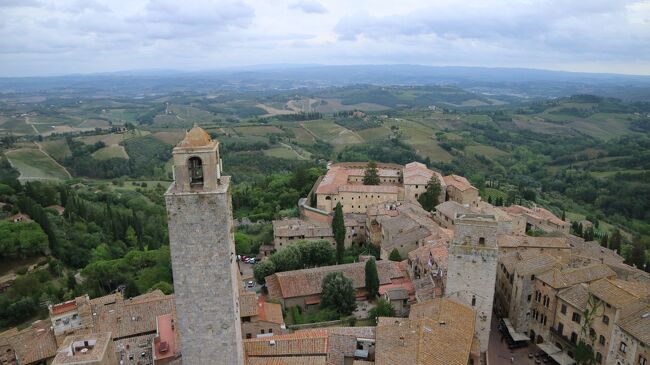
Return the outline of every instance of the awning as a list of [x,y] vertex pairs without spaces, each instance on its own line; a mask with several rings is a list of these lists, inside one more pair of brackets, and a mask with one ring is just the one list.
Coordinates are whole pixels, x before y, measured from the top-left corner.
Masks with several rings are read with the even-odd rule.
[[575,360],[568,356],[569,355],[565,352],[560,352],[550,355],[552,359],[556,361],[559,365],[571,365],[576,364]]
[[508,318],[504,318],[502,319],[513,341],[517,342],[524,341],[528,341],[531,339],[525,334],[516,332],[509,319]]
[[561,352],[561,349],[554,345],[549,343],[541,343],[536,345],[549,356],[557,353]]

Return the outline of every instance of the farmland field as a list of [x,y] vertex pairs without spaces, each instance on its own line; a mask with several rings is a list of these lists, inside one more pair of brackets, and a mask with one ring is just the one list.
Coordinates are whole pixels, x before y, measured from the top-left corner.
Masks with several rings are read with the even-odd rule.
[[301,159],[299,155],[294,151],[289,148],[285,147],[272,147],[274,148],[267,149],[263,151],[265,155],[278,158],[291,159]]
[[234,131],[238,134],[243,136],[247,135],[251,135],[264,136],[268,134],[283,134],[284,132],[279,128],[275,126],[239,126],[237,127],[233,127]]
[[70,177],[66,170],[57,164],[51,158],[35,148],[20,148],[22,149],[12,150],[5,153],[7,157],[15,168],[19,170],[20,174],[20,180],[64,180]]
[[63,160],[71,155],[71,152],[67,144],[65,139],[58,139],[54,140],[50,140],[39,143],[44,151],[48,154],[53,158],[59,161]]
[[468,153],[476,155],[484,155],[491,158],[496,158],[503,157],[508,155],[508,153],[497,148],[491,146],[481,145],[475,145],[473,146],[469,146],[465,149]]
[[154,137],[166,143],[171,145],[175,145],[184,138],[185,134],[186,133],[182,130],[178,130],[180,131],[162,131],[153,133],[153,137]]
[[123,146],[119,145],[111,145],[100,149],[96,151],[92,154],[93,158],[100,160],[108,159],[113,158],[121,158],[128,159],[129,157],[125,150]]

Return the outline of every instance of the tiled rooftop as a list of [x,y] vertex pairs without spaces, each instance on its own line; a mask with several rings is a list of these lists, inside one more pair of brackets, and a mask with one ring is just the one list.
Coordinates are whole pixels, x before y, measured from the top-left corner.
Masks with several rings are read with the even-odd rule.
[[583,283],[580,283],[567,288],[563,289],[558,292],[557,296],[571,305],[581,310],[585,310],[586,308],[589,296],[589,291],[587,285]]
[[[81,364],[100,361],[107,355],[106,352],[110,343],[112,342],[111,333],[106,332],[98,333],[80,335],[68,336],[58,350],[56,355],[51,365]],[[86,342],[92,344],[92,346],[85,346]]]
[[524,235],[499,235],[497,241],[499,247],[510,248],[524,247],[539,248],[559,248],[570,249],[571,247],[566,237],[556,236],[544,236],[536,237]]
[[596,280],[615,276],[615,274],[608,266],[601,264],[595,264],[586,267],[572,268],[562,270],[557,268],[548,271],[538,276],[539,280],[554,288],[559,289],[568,287],[580,283],[589,283]]
[[650,344],[650,305],[647,304],[639,309],[626,315],[620,319],[618,325],[625,331],[646,345]]
[[[351,279],[354,288],[359,289],[365,287],[365,262],[329,266],[276,273],[266,277],[266,282],[270,297],[275,298],[288,298],[320,294],[322,282],[326,275],[332,272],[341,272],[347,277]],[[377,261],[377,268],[381,285],[391,283],[391,279],[401,277],[404,275],[399,269],[394,261]]]
[[444,183],[448,186],[452,186],[456,188],[461,191],[472,189],[476,190],[466,178],[458,175],[455,175],[451,174],[453,175],[444,176]]
[[324,330],[311,330],[313,331],[296,332],[296,333],[251,339],[244,340],[244,350],[247,357],[270,356],[305,355],[326,355],[328,347],[328,332]]

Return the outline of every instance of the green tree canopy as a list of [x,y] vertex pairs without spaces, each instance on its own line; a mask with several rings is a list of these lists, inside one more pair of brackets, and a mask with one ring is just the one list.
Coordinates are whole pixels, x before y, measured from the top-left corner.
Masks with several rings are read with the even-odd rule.
[[418,201],[426,211],[432,211],[439,203],[439,199],[441,192],[441,187],[440,183],[436,177],[432,176],[427,186],[426,191],[419,196]]
[[395,248],[390,252],[389,256],[389,260],[394,261],[402,261],[401,255],[400,255],[399,251]]
[[373,299],[377,297],[380,284],[376,264],[375,260],[376,259],[372,258],[366,261],[365,268],[365,286],[368,293],[368,298]]
[[620,230],[616,229],[612,234],[609,241],[609,248],[613,250],[615,250],[620,253],[621,251],[622,240],[622,236],[620,232]]
[[384,299],[380,299],[376,302],[376,306],[369,311],[369,317],[374,323],[376,325],[379,317],[395,317],[395,310],[389,302]]
[[368,164],[364,174],[363,183],[365,185],[378,185],[380,184],[380,180],[378,172],[377,165],[374,161],[370,161]]
[[334,272],[328,274],[323,280],[322,284],[321,305],[322,308],[331,308],[336,310],[341,315],[349,315],[356,309],[355,291],[353,287],[352,280],[346,277],[340,272]]
[[310,241],[300,241],[295,244],[299,249],[301,253],[302,262],[304,266],[312,267],[326,265],[334,263],[334,251],[331,246],[331,243],[325,240],[314,240]]
[[646,249],[647,245],[642,239],[641,237],[636,237],[633,241],[631,251],[630,249],[628,260],[627,259],[628,264],[633,265],[640,269],[644,269],[644,265],[646,264]]
[[37,223],[31,222],[20,222],[0,221],[0,258],[24,258],[43,254],[48,246],[48,237]]
[[339,264],[343,263],[343,259],[345,248],[345,238],[346,232],[343,213],[342,206],[340,202],[338,202],[335,208],[332,223],[332,229],[336,243],[336,262]]
[[256,282],[262,285],[265,284],[265,277],[274,274],[276,271],[275,264],[269,259],[260,262],[253,267],[253,272]]

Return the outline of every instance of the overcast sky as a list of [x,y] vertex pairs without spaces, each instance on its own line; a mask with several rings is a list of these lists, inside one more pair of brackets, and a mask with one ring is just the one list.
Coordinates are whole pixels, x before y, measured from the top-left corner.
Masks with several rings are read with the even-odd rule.
[[44,75],[158,69],[205,70],[263,64],[410,64],[537,68],[576,71],[650,74],[650,0],[400,0],[383,1],[375,0],[243,0],[239,1],[203,0],[0,0],[0,76]]

